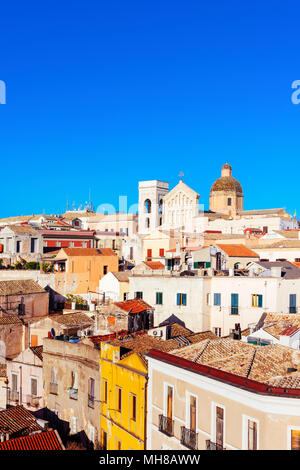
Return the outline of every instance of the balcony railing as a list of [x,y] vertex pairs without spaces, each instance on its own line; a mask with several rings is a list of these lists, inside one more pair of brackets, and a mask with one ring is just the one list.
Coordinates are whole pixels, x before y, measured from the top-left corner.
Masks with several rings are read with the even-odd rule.
[[206,450],[225,450],[221,444],[215,443],[210,440],[206,440]]
[[33,407],[37,407],[39,404],[39,397],[38,397],[35,395],[27,395],[26,399],[26,403],[31,406]]
[[56,383],[50,383],[50,394],[54,394],[57,395],[58,393],[58,384]]
[[182,426],[181,429],[181,444],[182,444],[190,449],[197,449],[198,447],[198,435],[194,430],[186,428],[187,427]]
[[9,400],[15,402],[19,402],[19,395],[20,395],[18,391],[14,390],[10,390],[9,393]]
[[71,399],[78,400],[78,389],[71,388],[70,390],[69,388],[69,398]]
[[163,415],[159,415],[159,431],[169,436],[173,436],[174,432],[174,421],[171,419]]
[[90,408],[94,408],[94,404],[95,400],[94,396],[90,395],[88,395],[88,405]]

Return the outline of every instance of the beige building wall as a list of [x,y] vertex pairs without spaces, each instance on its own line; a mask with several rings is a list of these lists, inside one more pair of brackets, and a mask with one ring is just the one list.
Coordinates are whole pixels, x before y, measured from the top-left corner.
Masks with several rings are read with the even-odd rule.
[[[95,447],[100,440],[100,373],[99,362],[100,352],[87,344],[81,343],[71,343],[63,341],[48,339],[44,339],[43,344],[43,372],[44,394],[44,406],[57,413],[59,419],[66,421],[70,424],[70,434],[85,433],[88,440],[93,441]],[[73,371],[77,376],[77,382],[78,390],[77,399],[73,399],[71,394],[68,390],[71,385],[71,375]],[[95,389],[93,407],[89,400],[89,381],[90,377],[94,379]],[[55,375],[56,386],[54,380]]]
[[[148,418],[147,434],[148,448],[154,450],[166,449],[179,450],[189,450],[181,442],[181,426],[189,428],[189,396],[193,394],[196,398],[196,431],[198,435],[198,450],[206,449],[206,440],[216,443],[216,419],[215,415],[216,405],[224,409],[224,448],[230,450],[248,450],[247,419],[257,422],[258,436],[258,450],[287,450],[291,448],[291,429],[300,429],[300,415],[299,398],[288,398],[269,395],[263,395],[242,389],[214,379],[204,375],[200,375],[179,367],[176,367],[148,357],[149,366],[148,403]],[[158,426],[160,413],[166,417],[166,388],[169,384],[173,389],[173,407],[174,435],[170,437],[160,431]]]

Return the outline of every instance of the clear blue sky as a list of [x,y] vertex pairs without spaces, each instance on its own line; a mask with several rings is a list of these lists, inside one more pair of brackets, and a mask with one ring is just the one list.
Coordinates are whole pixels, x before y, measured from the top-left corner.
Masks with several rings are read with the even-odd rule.
[[227,161],[233,166],[233,174],[244,187],[244,209],[284,207],[300,216],[299,189],[300,151],[300,106],[291,103],[292,82],[300,78],[299,1],[251,1],[151,0],[19,1],[12,0],[1,4],[0,27],[0,77],[7,85],[7,103],[0,106],[1,177],[1,217],[20,214],[59,213],[65,209],[67,199],[78,206],[87,200],[90,187],[94,204],[110,203],[117,206],[119,195],[128,195],[129,205],[137,202],[139,180],[157,179],[169,181],[171,187],[178,183],[180,170],[184,172],[184,181],[200,194],[200,200],[207,209],[210,186],[220,174],[220,166]]

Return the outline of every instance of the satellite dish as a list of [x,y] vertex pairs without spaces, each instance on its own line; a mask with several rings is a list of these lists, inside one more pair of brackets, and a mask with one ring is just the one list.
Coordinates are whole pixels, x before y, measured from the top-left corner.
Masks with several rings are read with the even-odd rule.
[[55,336],[55,332],[54,328],[51,328],[51,334],[54,339]]

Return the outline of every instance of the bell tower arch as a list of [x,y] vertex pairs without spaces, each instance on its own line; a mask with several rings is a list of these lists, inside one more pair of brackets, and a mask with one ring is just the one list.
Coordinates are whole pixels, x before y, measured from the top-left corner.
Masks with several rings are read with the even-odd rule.
[[169,192],[169,183],[157,180],[152,180],[150,181],[145,181],[139,182],[139,200],[138,223],[138,232],[141,234],[146,234],[150,233],[162,225],[162,219],[163,197]]

